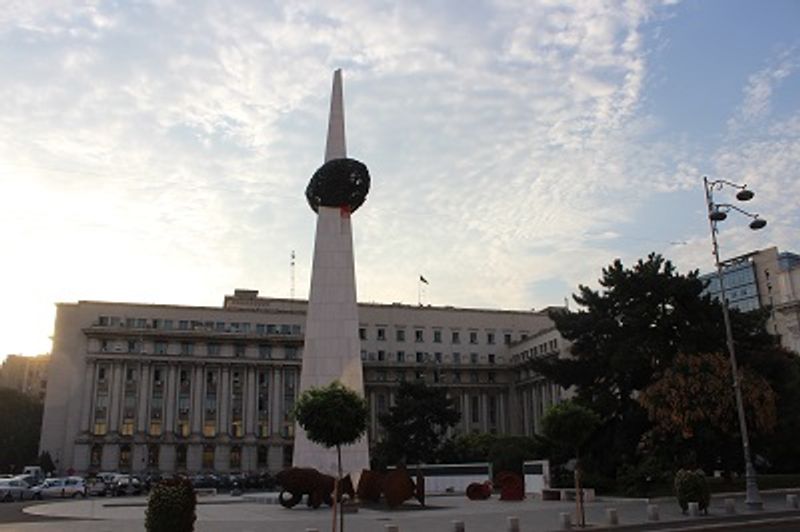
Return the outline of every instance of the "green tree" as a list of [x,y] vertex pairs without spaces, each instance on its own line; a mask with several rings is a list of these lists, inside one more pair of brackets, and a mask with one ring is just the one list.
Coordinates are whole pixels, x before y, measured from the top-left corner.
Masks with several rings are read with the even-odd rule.
[[578,517],[581,527],[585,527],[585,517],[583,505],[583,496],[581,482],[581,464],[580,455],[581,449],[601,424],[601,419],[595,412],[572,401],[566,401],[553,406],[549,409],[542,420],[543,435],[555,445],[561,448],[573,451],[575,456],[575,465],[574,474]]
[[[341,446],[354,443],[366,433],[369,411],[365,399],[336,381],[328,386],[308,389],[300,395],[294,408],[294,417],[306,433],[310,440],[327,448],[335,447],[337,451],[338,479],[337,488],[342,479]],[[343,514],[340,508],[340,529],[344,530]],[[341,506],[341,497],[338,502]]]
[[533,369],[565,387],[575,386],[580,402],[590,407],[604,419],[604,424],[596,439],[597,445],[593,458],[599,471],[613,479],[620,465],[632,461],[642,436],[650,427],[646,412],[635,399],[635,394],[649,385],[659,371],[669,368],[676,353],[714,352],[724,348],[719,306],[707,296],[703,296],[704,282],[699,279],[696,271],[684,276],[677,273],[672,263],[655,253],[628,269],[618,260],[602,271],[599,291],[582,285],[573,297],[580,309],[576,312],[555,312],[550,315],[561,335],[572,342],[572,358],[553,358],[535,359],[529,362]]
[[15,390],[0,388],[0,444],[0,472],[19,472],[24,466],[37,463],[37,457],[42,419],[42,404]]
[[433,462],[440,452],[446,437],[447,430],[457,424],[461,418],[460,413],[456,410],[454,401],[447,397],[446,389],[428,386],[422,381],[400,383],[395,398],[395,403],[388,412],[379,416],[379,421],[386,431],[384,446],[389,461],[397,461],[409,463]]

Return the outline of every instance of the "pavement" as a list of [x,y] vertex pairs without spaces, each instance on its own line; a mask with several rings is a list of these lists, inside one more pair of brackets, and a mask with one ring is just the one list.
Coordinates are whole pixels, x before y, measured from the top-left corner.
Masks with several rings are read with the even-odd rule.
[[[397,525],[399,532],[453,531],[453,521],[463,521],[465,532],[500,532],[508,530],[509,517],[518,517],[522,532],[543,532],[561,530],[560,513],[571,513],[574,523],[575,503],[532,499],[516,502],[501,501],[495,496],[487,501],[469,501],[465,496],[430,496],[424,509],[415,502],[409,501],[398,509],[390,510],[383,505],[363,506],[357,513],[345,514],[347,532],[385,532],[387,523]],[[682,514],[674,498],[653,500],[600,498],[586,505],[587,522],[593,530],[631,531],[636,530],[732,530],[760,523],[766,527],[783,526],[782,530],[800,530],[800,509],[787,509],[785,493],[763,493],[764,510],[756,512],[746,511],[742,495],[734,495],[737,514],[726,514],[723,498],[713,498],[707,516],[690,517]],[[4,519],[0,531],[41,532],[143,532],[146,503],[144,496],[111,499],[97,498],[29,504],[20,509],[26,514],[22,519],[11,521]],[[275,504],[265,504],[227,495],[217,495],[198,498],[196,531],[262,532],[266,531],[303,532],[315,528],[322,532],[330,529],[332,516],[330,508],[310,509],[301,504],[289,510]],[[620,526],[608,527],[606,513],[610,507],[617,510]],[[647,504],[659,504],[659,522],[648,521]]]

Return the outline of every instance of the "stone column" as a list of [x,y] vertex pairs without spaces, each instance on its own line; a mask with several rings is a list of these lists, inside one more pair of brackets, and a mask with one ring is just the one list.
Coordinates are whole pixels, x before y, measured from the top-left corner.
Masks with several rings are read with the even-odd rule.
[[482,432],[487,433],[488,431],[488,398],[487,393],[483,392],[480,395],[481,418],[480,423]]
[[166,369],[165,382],[164,386],[163,399],[165,409],[163,434],[173,434],[175,429],[175,421],[177,397],[177,377],[178,369],[175,364],[170,363]]
[[282,404],[281,400],[282,396],[282,371],[271,369],[269,373],[270,377],[270,397],[269,412],[270,434],[280,434],[282,422]]
[[109,433],[118,433],[119,429],[119,422],[121,405],[121,401],[124,392],[122,386],[123,370],[122,363],[114,361],[113,365],[111,386],[110,389],[110,412]]
[[257,392],[256,387],[257,383],[255,369],[249,366],[246,371],[246,385],[244,389],[245,399],[244,424],[245,428],[245,435],[251,437],[255,437],[256,415],[257,417],[256,402]]
[[145,361],[140,364],[140,371],[139,394],[136,418],[137,422],[137,432],[142,433],[146,433],[148,428],[149,414],[148,408],[150,393],[150,366],[149,362]]
[[91,426],[96,378],[96,363],[93,361],[87,361],[84,376],[82,401],[81,410],[81,422],[80,431],[83,433],[89,433],[92,428]]
[[[192,398],[191,421],[191,431],[192,435],[200,435],[202,432],[202,421],[203,397],[205,378],[203,367],[199,364],[194,367],[194,375],[192,381]],[[187,468],[188,466],[188,457],[187,459]]]
[[218,401],[218,433],[221,435],[229,435],[231,422],[229,421],[231,392],[230,380],[231,380],[229,367],[225,366],[221,371]]

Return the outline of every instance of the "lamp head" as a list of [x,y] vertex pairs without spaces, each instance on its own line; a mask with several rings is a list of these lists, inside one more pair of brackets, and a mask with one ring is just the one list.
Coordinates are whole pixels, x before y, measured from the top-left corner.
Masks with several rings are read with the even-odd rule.
[[761,229],[767,225],[767,221],[759,218],[755,218],[749,225],[749,227],[753,230],[757,230]]
[[751,200],[754,196],[754,192],[750,190],[746,189],[742,189],[736,194],[736,198],[740,201],[747,201]]
[[709,214],[709,219],[716,222],[725,220],[727,218],[727,214],[724,212],[717,209],[716,209]]

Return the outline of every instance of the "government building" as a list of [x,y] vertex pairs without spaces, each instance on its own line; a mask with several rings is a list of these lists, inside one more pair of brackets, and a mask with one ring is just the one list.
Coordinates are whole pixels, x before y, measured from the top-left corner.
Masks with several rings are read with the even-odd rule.
[[[291,464],[294,424],[290,416],[298,391],[307,301],[259,297],[256,290],[237,290],[219,307],[208,307],[84,301],[58,304],[46,397],[40,451],[48,451],[60,472],[88,473],[101,471],[160,472],[275,472]],[[453,434],[476,432],[531,435],[538,432],[545,409],[559,401],[563,391],[526,368],[524,361],[536,356],[566,356],[568,348],[544,310],[538,312],[388,304],[359,303],[359,329],[366,396],[370,407],[369,442],[376,442],[382,436],[377,417],[391,406],[399,381],[418,380],[446,388],[462,416]]]

